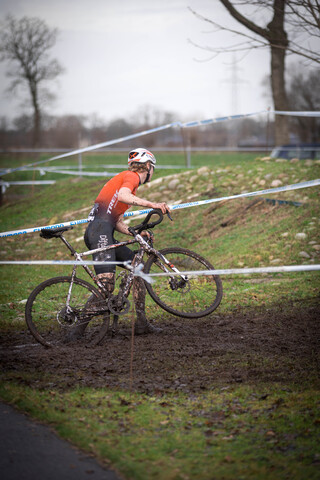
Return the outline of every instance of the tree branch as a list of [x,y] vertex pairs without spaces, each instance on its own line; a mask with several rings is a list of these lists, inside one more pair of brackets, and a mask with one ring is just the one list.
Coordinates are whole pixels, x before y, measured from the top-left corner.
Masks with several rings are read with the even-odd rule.
[[229,12],[233,18],[234,18],[240,23],[247,28],[258,35],[268,40],[269,38],[269,32],[268,30],[257,25],[256,24],[245,17],[237,10],[234,7],[229,0],[220,0],[220,1],[225,7]]
[[[197,17],[202,20],[215,26],[218,30],[223,31],[227,31],[246,38],[252,42],[262,43],[261,44],[262,48],[266,45],[268,45],[267,41],[265,42],[244,32],[240,32],[240,31],[225,27],[199,14],[193,10],[189,7],[188,7],[191,12]],[[223,48],[227,48],[229,47],[225,47]]]

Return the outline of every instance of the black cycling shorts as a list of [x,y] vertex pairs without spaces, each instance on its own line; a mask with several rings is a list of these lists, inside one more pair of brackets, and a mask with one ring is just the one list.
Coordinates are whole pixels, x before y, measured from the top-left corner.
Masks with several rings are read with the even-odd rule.
[[[97,218],[89,223],[84,235],[84,240],[87,247],[91,250],[98,248],[107,247],[105,246],[120,243],[113,238],[114,231],[114,225],[107,221]],[[130,260],[132,261],[136,253],[126,246],[122,246],[103,252],[98,252],[92,256],[94,261],[104,261],[108,262],[115,261],[121,262]],[[96,274],[107,273],[114,273],[116,268],[115,263],[110,265],[95,265],[94,267]]]

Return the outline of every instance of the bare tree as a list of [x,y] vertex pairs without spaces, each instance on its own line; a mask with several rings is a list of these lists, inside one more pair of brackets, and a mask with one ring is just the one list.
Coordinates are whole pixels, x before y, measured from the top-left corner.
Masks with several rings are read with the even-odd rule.
[[[221,47],[200,47],[212,52],[213,56],[228,52],[243,52],[244,54],[253,49],[262,48],[269,48],[271,55],[271,85],[274,108],[279,111],[290,110],[285,87],[285,58],[287,53],[301,55],[306,61],[320,63],[320,53],[316,46],[310,41],[305,47],[305,35],[310,40],[318,41],[320,34],[319,0],[237,0],[235,9],[235,3],[228,0],[219,0],[225,7],[234,19],[252,33],[237,30],[221,25],[210,19],[204,17],[193,11],[195,15],[214,26],[218,30],[231,32],[242,37],[243,41],[232,45]],[[288,117],[277,115],[275,121],[275,139],[277,144],[287,143],[289,138]],[[260,26],[250,19],[258,15],[265,19],[266,25]],[[253,7],[250,14],[241,13],[239,9],[249,7]]]
[[57,60],[49,58],[48,52],[55,44],[58,30],[49,28],[44,21],[38,18],[30,17],[24,17],[18,20],[11,16],[7,16],[0,37],[0,61],[6,60],[10,62],[10,66],[7,75],[12,79],[9,90],[13,91],[20,86],[27,86],[29,91],[34,114],[33,131],[33,142],[34,146],[38,145],[40,141],[41,121],[41,104],[45,98],[49,98],[50,93],[45,87],[47,82],[56,78],[63,70]]

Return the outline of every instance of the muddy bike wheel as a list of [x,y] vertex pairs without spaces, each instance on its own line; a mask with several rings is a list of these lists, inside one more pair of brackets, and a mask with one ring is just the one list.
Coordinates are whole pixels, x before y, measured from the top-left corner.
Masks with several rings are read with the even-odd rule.
[[[163,309],[174,315],[187,318],[199,318],[207,315],[213,312],[219,305],[221,301],[223,293],[222,283],[220,277],[216,275],[196,275],[188,274],[185,281],[179,276],[165,276],[153,277],[154,283],[146,283],[146,287],[148,292],[154,301]],[[187,249],[171,247],[160,251],[161,254],[180,271],[201,271],[214,270],[214,267],[205,259],[199,255]],[[144,272],[148,274],[157,273],[163,273],[165,263],[154,256],[150,256],[145,265]],[[166,265],[166,270],[172,271],[171,267]]]
[[107,333],[109,324],[109,315],[104,298],[96,288],[82,279],[75,278],[73,282],[70,301],[70,309],[65,308],[70,287],[71,277],[56,277],[47,280],[37,286],[29,296],[25,310],[26,323],[31,333],[38,342],[45,346],[71,345],[75,342],[90,345],[97,345]]

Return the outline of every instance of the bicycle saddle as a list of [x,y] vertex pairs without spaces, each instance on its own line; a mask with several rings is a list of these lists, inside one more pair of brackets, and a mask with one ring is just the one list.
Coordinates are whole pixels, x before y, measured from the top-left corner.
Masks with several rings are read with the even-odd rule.
[[68,230],[73,229],[73,226],[64,226],[66,227],[61,227],[53,229],[41,229],[40,237],[45,238],[43,239],[48,239],[60,237],[64,232]]

